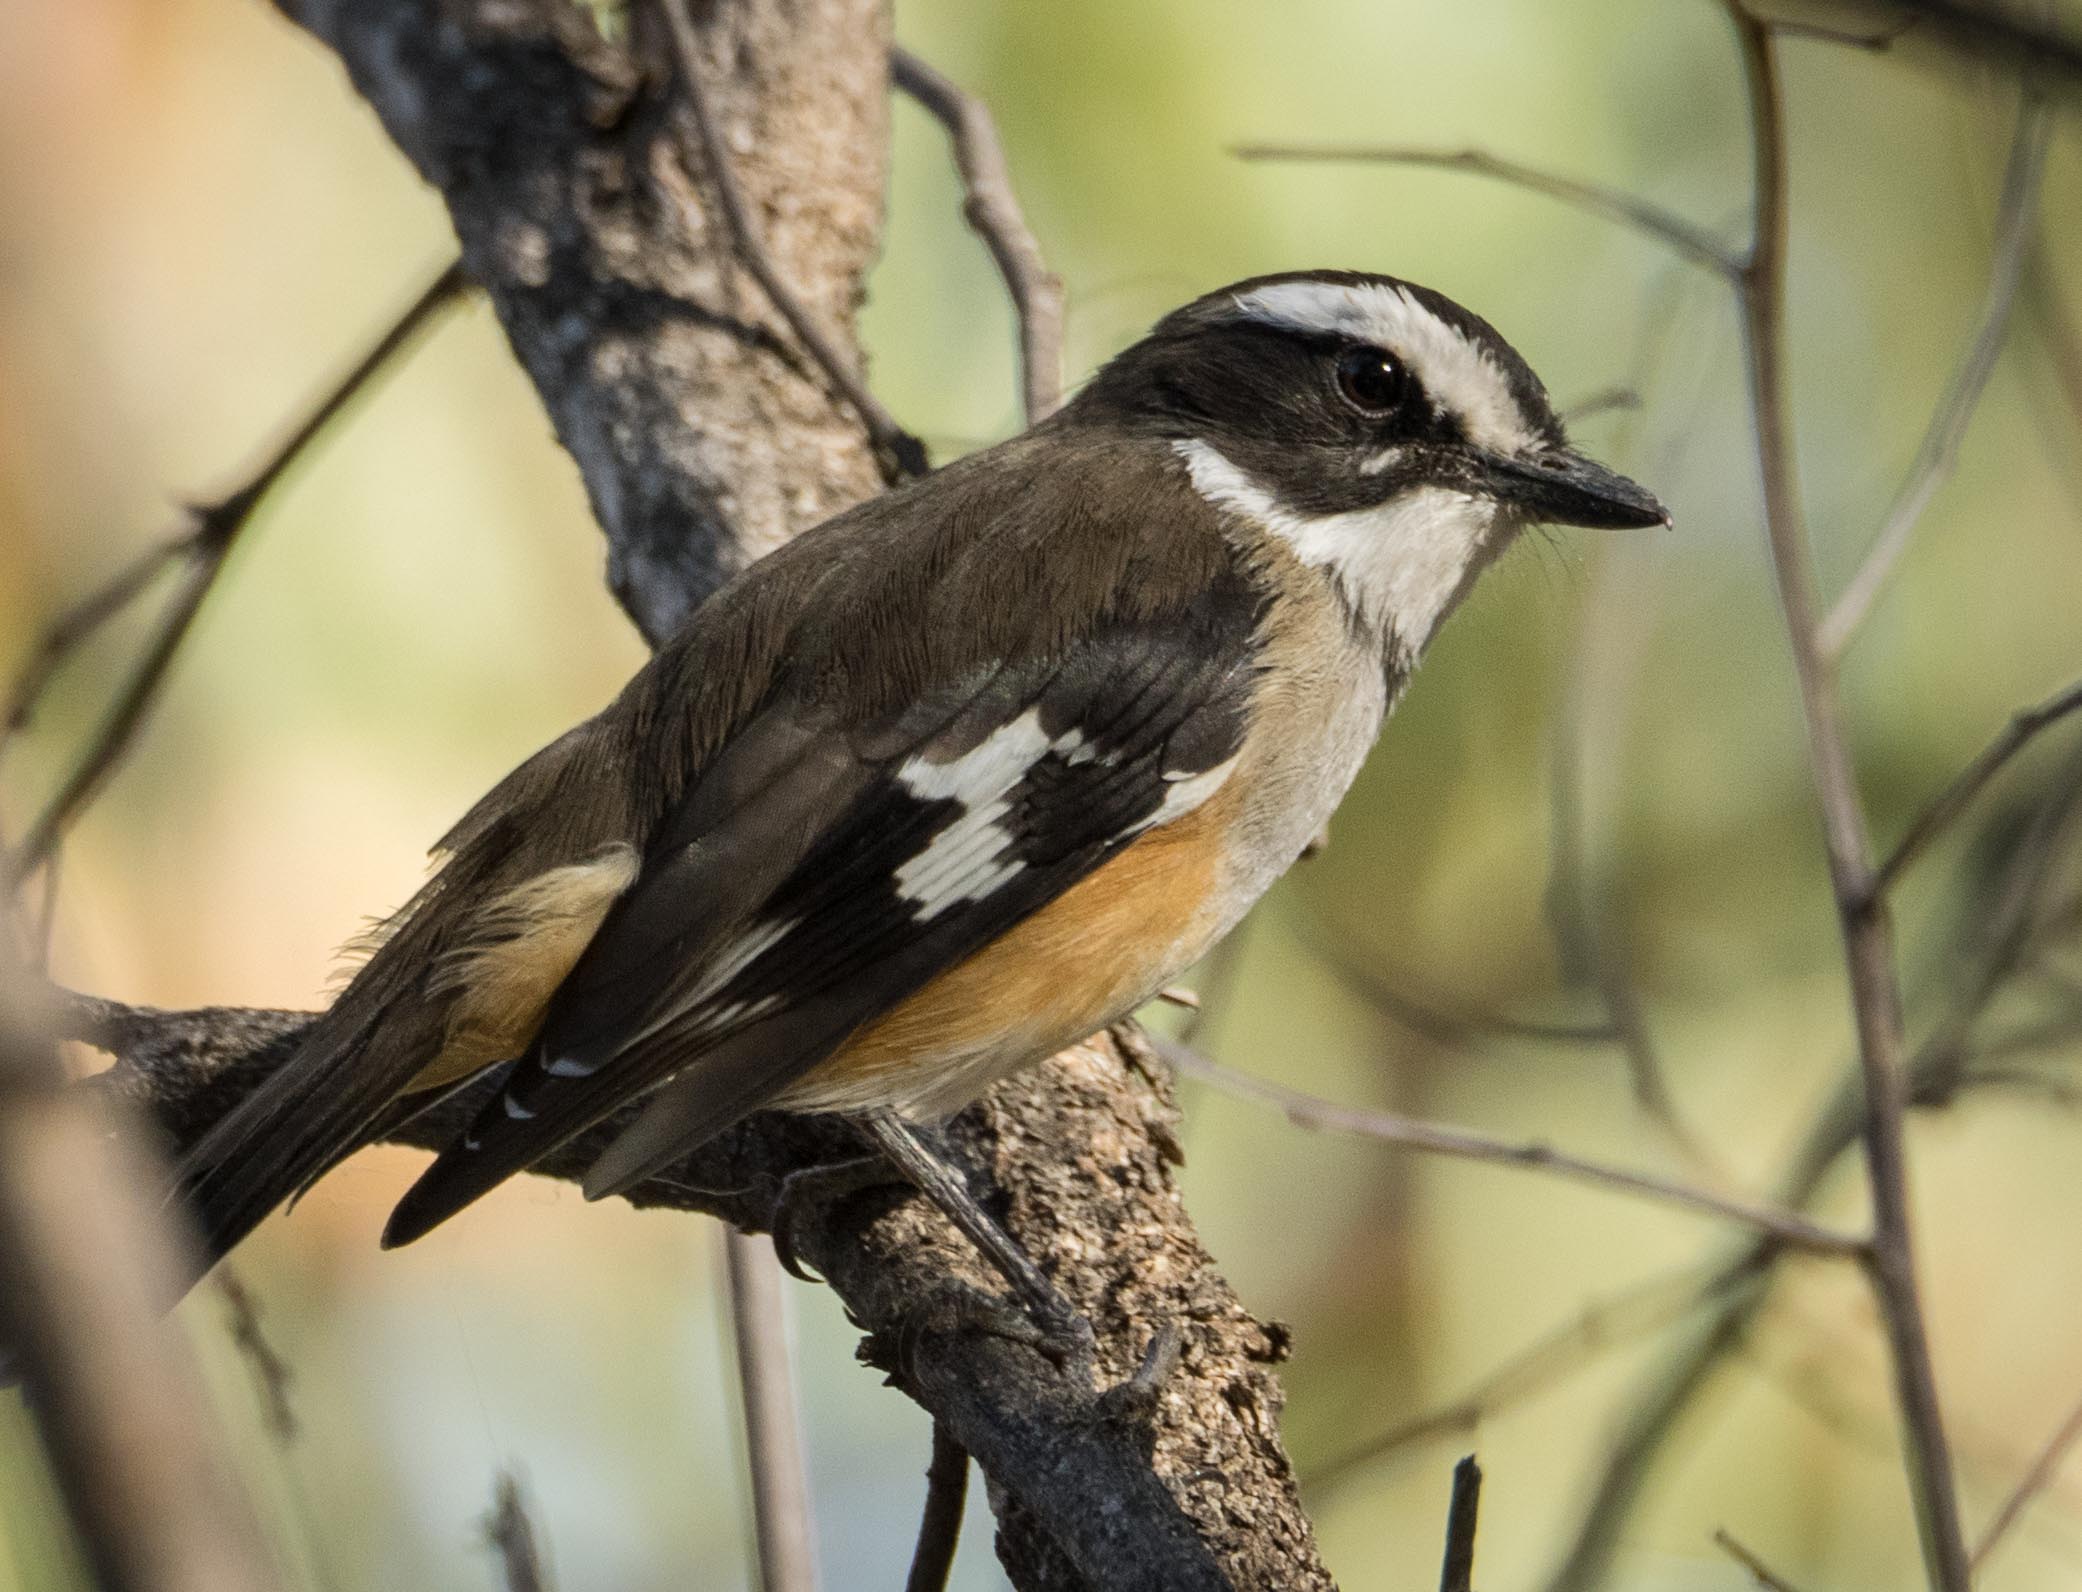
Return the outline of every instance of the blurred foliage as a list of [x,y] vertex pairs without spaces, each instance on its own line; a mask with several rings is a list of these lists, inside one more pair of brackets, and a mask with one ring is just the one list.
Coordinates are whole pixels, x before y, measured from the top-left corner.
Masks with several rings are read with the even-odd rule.
[[[1595,941],[1635,990],[1685,1121],[1736,1181],[1761,1189],[1844,1069],[1850,1028],[1790,672],[1760,536],[1733,321],[1723,288],[1638,238],[1514,190],[1447,173],[1238,163],[1227,151],[1255,140],[1474,145],[1630,188],[1716,228],[1740,217],[1749,167],[1736,61],[1713,5],[1341,0],[1062,0],[1051,6],[903,0],[900,35],[995,107],[1031,217],[1071,290],[1072,372],[1084,372],[1174,303],[1231,277],[1314,264],[1383,269],[1441,287],[1498,323],[1567,403],[1620,382],[1646,403],[1584,424],[1584,441],[1650,483],[1678,512],[1673,534],[1528,540],[1448,628],[1318,859],[1283,883],[1245,931],[1198,1041],[1226,1061],[1303,1087],[1684,1174],[1686,1159],[1635,1106],[1620,1052],[1485,1034],[1447,1046],[1389,1015],[1366,981],[1460,1012],[1586,1023],[1601,1007],[1557,946],[1547,906],[1558,790],[1580,810],[1580,888]],[[139,750],[69,845],[55,964],[65,980],[147,1003],[315,1003],[337,943],[413,888],[423,847],[500,771],[606,698],[643,654],[601,587],[582,491],[482,306],[453,318],[331,436],[253,529]],[[252,0],[16,0],[0,9],[0,667],[23,654],[42,620],[160,532],[175,499],[218,486],[447,251],[445,220],[320,49]],[[565,1591],[746,1585],[742,1511],[706,1233],[523,1182],[414,1250],[379,1257],[372,1237],[411,1157],[380,1151],[344,1169],[240,1259],[293,1373],[302,1438],[278,1452],[208,1289],[186,1314],[305,1587],[494,1585],[479,1526],[500,1466],[523,1473]],[[1304,1478],[1641,1280],[1717,1251],[1709,1223],[1530,1173],[1425,1161],[1315,1136],[1197,1086],[1186,1088],[1189,1198],[1208,1239],[1253,1309],[1297,1326],[1287,1427]],[[1826,583],[1855,567],[1978,311],[2013,92],[1911,37],[1885,54],[1789,43],[1795,181],[1794,356],[1805,486]],[[1963,457],[1844,676],[1866,794],[1883,841],[2019,706],[2082,671],[2082,483],[2078,431],[2082,143],[2062,121],[2025,306]],[[1725,1525],[1800,1585],[1846,1592],[1910,1585],[1917,1573],[1880,1346],[1854,1275],[1793,1267],[1634,1516],[1616,1585],[1733,1591],[1747,1580],[1709,1541]],[[2003,1094],[1917,1124],[1916,1167],[1933,1329],[1971,1523],[1984,1519],[2082,1388],[2081,1122],[2037,1096]],[[1653,1337],[1612,1342],[1542,1393],[1348,1474],[1314,1497],[1331,1562],[1351,1589],[1424,1585],[1436,1564],[1451,1459],[1478,1442],[1488,1474],[1479,1582],[1532,1586],[1565,1536]],[[888,243],[866,319],[878,390],[946,455],[1014,427],[1010,314],[960,213],[939,130],[900,107]],[[924,1423],[858,1371],[828,1295],[805,1289],[804,1374],[829,1584],[895,1584],[928,1456]],[[0,1592],[53,1592],[76,1583],[20,1411],[0,1401]],[[1931,857],[1901,897],[1913,1017],[1927,1021],[1952,965],[1978,853],[1962,836]],[[2074,1586],[2082,1557],[2082,1464],[2062,1476],[1989,1569],[1993,1592]],[[70,673],[0,799],[14,833],[123,655],[120,633]],[[2060,764],[2049,745],[2008,773],[1974,824],[2017,813]],[[999,1586],[979,1515],[958,1584]],[[1853,1220],[1857,1179],[1840,1174],[1825,1213]]]

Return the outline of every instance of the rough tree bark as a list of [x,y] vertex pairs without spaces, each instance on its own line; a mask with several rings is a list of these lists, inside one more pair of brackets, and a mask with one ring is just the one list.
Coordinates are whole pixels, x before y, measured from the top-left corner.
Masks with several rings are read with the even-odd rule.
[[[664,43],[638,8],[626,44],[607,41],[569,0],[282,0],[286,14],[333,48],[400,148],[447,199],[469,273],[484,286],[581,471],[608,542],[611,586],[647,637],[659,639],[731,570],[877,487],[861,427],[793,348],[774,309],[734,264],[678,109]],[[1198,1242],[1172,1181],[1178,1154],[1168,1080],[1131,1034],[1087,1043],[1001,1089],[954,1125],[955,1145],[995,1183],[991,1204],[1090,1319],[1098,1336],[1097,1377],[1066,1373],[1030,1347],[980,1328],[961,1300],[997,1284],[937,1214],[892,1190],[802,1205],[796,1249],[828,1279],[866,1334],[861,1355],[947,1426],[983,1467],[999,1519],[999,1556],[1020,1589],[1328,1588],[1277,1431],[1283,1334],[1250,1318]],[[725,144],[774,264],[857,359],[852,316],[879,236],[886,151],[889,21],[884,0],[709,0],[696,17]],[[287,1055],[309,1014],[221,1009],[162,1014],[80,997],[70,1006],[68,1032],[118,1057],[108,1083],[154,1116],[178,1151]],[[632,1196],[761,1229],[783,1176],[854,1151],[850,1136],[828,1120],[756,1118]],[[1181,1335],[1179,1367],[1146,1399],[1129,1381],[1166,1323]],[[475,1102],[465,1099],[412,1126],[405,1141],[429,1145],[452,1133]],[[557,1155],[542,1171],[573,1176],[592,1142]]]

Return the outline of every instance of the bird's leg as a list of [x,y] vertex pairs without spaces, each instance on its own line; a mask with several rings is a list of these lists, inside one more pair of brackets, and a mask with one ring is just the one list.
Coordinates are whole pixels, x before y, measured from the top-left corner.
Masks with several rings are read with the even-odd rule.
[[1047,1336],[1075,1348],[1090,1349],[1091,1327],[1006,1231],[977,1202],[957,1170],[929,1147],[916,1130],[893,1112],[877,1111],[855,1119],[863,1135],[981,1251],[1017,1293],[1030,1315]]

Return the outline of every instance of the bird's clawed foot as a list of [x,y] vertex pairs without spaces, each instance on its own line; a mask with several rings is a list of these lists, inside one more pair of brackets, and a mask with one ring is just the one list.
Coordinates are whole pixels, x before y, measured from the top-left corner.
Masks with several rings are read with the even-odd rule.
[[969,1325],[1036,1346],[1059,1364],[1090,1364],[1096,1342],[1090,1325],[1014,1240],[977,1202],[958,1169],[943,1154],[929,1147],[917,1130],[888,1113],[858,1119],[861,1131],[878,1153],[808,1168],[787,1175],[775,1195],[768,1223],[779,1262],[792,1275],[809,1281],[796,1243],[800,1220],[808,1209],[879,1188],[902,1187],[922,1193],[966,1236],[1009,1284],[1025,1314],[1018,1331],[1008,1328],[1007,1311],[969,1289],[958,1290],[969,1300],[949,1315],[946,1299],[937,1295],[909,1313],[921,1323]]
[[799,1220],[806,1209],[880,1188],[911,1189],[910,1179],[881,1156],[870,1154],[792,1171],[782,1180],[773,1200],[768,1225],[779,1263],[789,1275],[805,1281],[817,1280],[803,1266],[796,1243]]
[[914,1380],[919,1346],[928,1337],[952,1334],[981,1334],[1030,1348],[1074,1380],[1089,1381],[1097,1348],[1088,1322],[1073,1313],[1068,1324],[1042,1325],[1027,1304],[984,1292],[961,1282],[949,1281],[932,1289],[900,1313],[892,1333],[884,1341],[893,1347],[893,1359],[872,1353],[869,1358]]
[[1184,1340],[1176,1322],[1165,1321],[1153,1332],[1137,1370],[1128,1378],[1103,1392],[1098,1401],[1101,1419],[1124,1424],[1136,1424],[1145,1420],[1154,1412],[1164,1386],[1180,1365]]

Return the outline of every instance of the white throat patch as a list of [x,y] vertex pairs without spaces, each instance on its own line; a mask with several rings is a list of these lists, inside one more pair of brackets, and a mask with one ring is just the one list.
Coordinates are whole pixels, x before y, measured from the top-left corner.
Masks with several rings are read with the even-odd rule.
[[1495,550],[1500,511],[1494,501],[1438,487],[1417,487],[1376,506],[1326,515],[1301,515],[1286,508],[1218,450],[1201,440],[1175,442],[1196,489],[1211,503],[1238,514],[1285,542],[1303,563],[1327,571],[1370,627],[1393,635],[1412,663]]
[[1484,348],[1435,315],[1401,287],[1383,283],[1345,284],[1306,280],[1274,283],[1237,296],[1238,309],[1253,320],[1342,336],[1383,348],[1399,356],[1431,395],[1461,420],[1469,440],[1478,446],[1507,455],[1522,452],[1544,440],[1528,425],[1505,375]]

